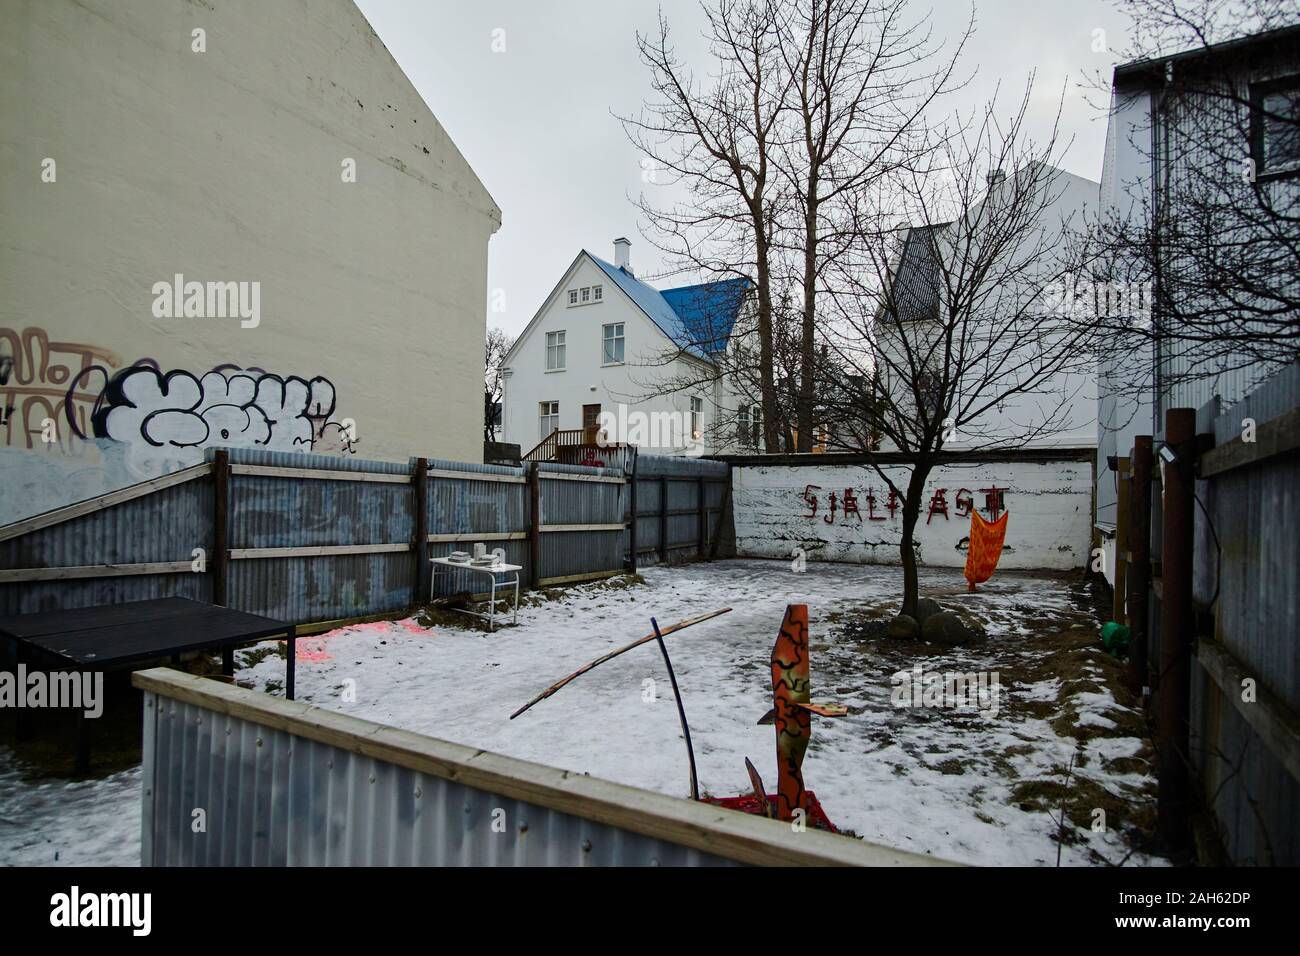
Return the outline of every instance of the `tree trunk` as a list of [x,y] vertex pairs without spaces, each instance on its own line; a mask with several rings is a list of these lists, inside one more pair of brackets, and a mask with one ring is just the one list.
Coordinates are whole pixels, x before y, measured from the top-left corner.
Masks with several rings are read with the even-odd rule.
[[[815,204],[810,198],[806,217],[803,274],[803,301],[800,350],[800,373],[796,414],[797,452],[811,452],[814,443],[815,421],[815,389],[814,385],[815,351],[816,245],[817,213]],[[809,189],[816,191],[815,175]]]
[[930,468],[917,465],[912,471],[903,505],[903,519],[902,538],[900,544],[900,556],[904,573],[904,592],[901,613],[915,618],[919,596],[918,563],[913,545],[914,531],[919,519],[924,487]]
[[758,329],[760,345],[760,365],[763,442],[765,451],[770,454],[779,452],[779,419],[774,372],[773,328],[770,272],[768,264],[769,247],[762,233],[762,218],[760,214],[755,216],[757,261]]

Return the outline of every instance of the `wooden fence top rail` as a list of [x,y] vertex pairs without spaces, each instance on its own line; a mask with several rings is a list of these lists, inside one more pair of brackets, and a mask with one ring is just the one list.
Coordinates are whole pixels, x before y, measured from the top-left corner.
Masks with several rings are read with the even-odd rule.
[[393,474],[325,469],[315,469],[242,464],[231,464],[230,471],[234,475],[286,478],[306,478],[324,480],[404,484],[409,484],[413,478],[408,474]]
[[512,475],[433,468],[427,468],[426,473],[431,478],[440,478],[507,483],[526,483],[526,476]]
[[398,729],[302,703],[294,702],[164,668],[156,668],[133,673],[133,684],[144,691],[477,789],[746,863],[778,865],[855,866],[951,865],[942,860],[814,830],[795,833],[788,824],[550,767]]
[[207,475],[212,471],[212,465],[206,462],[68,505],[0,527],[0,542],[102,510],[139,497]]

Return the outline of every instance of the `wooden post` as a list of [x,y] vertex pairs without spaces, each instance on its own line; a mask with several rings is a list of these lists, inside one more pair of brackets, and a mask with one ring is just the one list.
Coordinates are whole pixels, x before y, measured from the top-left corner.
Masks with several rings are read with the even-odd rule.
[[706,486],[704,477],[700,475],[697,479],[697,556],[701,558],[705,557],[707,548],[707,520],[706,497]]
[[629,529],[630,573],[634,575],[638,573],[638,553],[639,547],[637,521],[638,500],[637,491],[637,468],[638,454],[636,448],[632,446],[630,450],[631,470],[629,487],[629,506],[630,510]]
[[1128,549],[1127,616],[1131,632],[1127,678],[1130,688],[1139,696],[1145,706],[1149,701],[1151,683],[1148,673],[1150,563],[1150,531],[1152,472],[1153,464],[1152,435],[1136,436],[1131,459],[1128,536],[1120,545]]
[[660,490],[659,529],[659,555],[660,563],[666,563],[668,552],[668,478],[661,475],[659,480]]
[[1194,644],[1192,604],[1194,501],[1195,411],[1191,409],[1171,409],[1166,412],[1165,442],[1179,457],[1172,465],[1161,458],[1162,484],[1161,621],[1159,639],[1159,678],[1155,691],[1157,738],[1159,761],[1157,810],[1160,832],[1168,849],[1176,849],[1187,845],[1190,785],[1189,728],[1191,656]]
[[428,559],[428,462],[422,455],[413,459],[412,474],[413,510],[413,535],[414,573],[413,598],[416,605],[425,605],[431,599],[430,588],[431,580]]
[[1128,530],[1131,519],[1129,509],[1130,487],[1130,458],[1120,456],[1117,460],[1117,504],[1115,538],[1115,559],[1112,620],[1126,624],[1127,560],[1127,549]]
[[717,532],[712,541],[709,555],[710,560],[716,559],[720,543],[724,535],[724,525],[729,527],[732,491],[732,466],[728,464],[728,476],[724,485],[724,489],[719,512],[719,518]]
[[228,607],[230,477],[229,452],[219,448],[214,454],[213,469],[214,506],[213,517],[213,553],[211,563],[213,578],[212,584],[213,604]]
[[529,554],[529,576],[530,588],[538,589],[541,578],[541,524],[540,463],[535,461],[530,463],[527,479],[529,506],[529,527],[528,532]]

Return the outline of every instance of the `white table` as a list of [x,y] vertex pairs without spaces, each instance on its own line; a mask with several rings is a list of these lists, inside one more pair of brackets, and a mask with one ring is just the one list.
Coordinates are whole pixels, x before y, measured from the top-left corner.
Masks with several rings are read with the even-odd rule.
[[[517,617],[519,594],[519,580],[518,573],[523,566],[504,563],[496,564],[476,564],[456,561],[443,557],[430,559],[432,566],[430,594],[434,593],[439,568],[442,567],[486,574],[490,581],[490,598],[488,614],[461,608],[450,608],[459,612],[487,620],[490,632],[495,630],[495,597],[498,585],[505,587],[514,586],[514,597],[511,624],[517,624]],[[513,573],[513,579],[499,580],[497,575]]]

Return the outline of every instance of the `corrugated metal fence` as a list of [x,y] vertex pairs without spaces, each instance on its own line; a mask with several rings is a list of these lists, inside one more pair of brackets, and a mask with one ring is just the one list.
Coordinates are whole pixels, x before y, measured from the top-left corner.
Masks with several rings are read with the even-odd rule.
[[[1296,362],[1223,413],[1218,398],[1206,403],[1195,414],[1175,409],[1195,441],[1183,442],[1178,454],[1196,459],[1191,513],[1165,512],[1177,477],[1164,470],[1158,452],[1168,436],[1138,437],[1124,485],[1118,542],[1127,542],[1127,608],[1118,608],[1135,631],[1136,646],[1130,652],[1132,683],[1150,691],[1157,741],[1167,762],[1186,763],[1186,780],[1178,767],[1162,766],[1162,796],[1175,818],[1182,805],[1207,812],[1220,848],[1232,863],[1244,865],[1300,864],[1300,651],[1300,455],[1300,364]],[[1164,554],[1167,524],[1188,525],[1190,549]],[[1190,605],[1190,617],[1177,608]]]
[[810,829],[798,833],[788,824],[643,790],[415,734],[166,669],[137,672],[133,679],[144,691],[142,859],[143,865],[274,865],[715,866],[741,863],[791,865],[943,865],[943,861]]
[[632,455],[626,518],[628,526],[625,545],[631,567],[701,557],[706,558],[728,553],[731,524],[731,487],[730,466],[725,462],[701,459],[663,456]]
[[[628,490],[621,470],[546,463],[518,468],[413,458],[408,464],[250,450],[209,450],[206,463],[0,528],[0,613],[11,614],[179,595],[296,623],[321,622],[397,611],[428,600],[432,584],[428,559],[482,542],[490,549],[502,547],[508,562],[522,565],[524,585],[543,586],[623,573]],[[469,573],[440,574],[438,595],[473,590]]]

